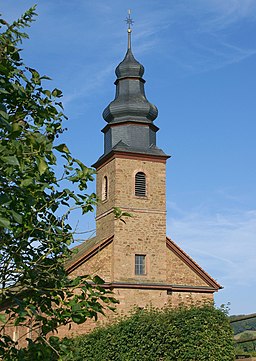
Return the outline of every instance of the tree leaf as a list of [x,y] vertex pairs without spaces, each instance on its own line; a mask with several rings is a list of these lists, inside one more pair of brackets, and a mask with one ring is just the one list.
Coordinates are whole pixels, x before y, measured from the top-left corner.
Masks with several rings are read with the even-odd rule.
[[1,194],[0,197],[0,204],[3,204],[1,205],[6,204],[11,201],[10,200],[10,199],[8,195],[6,194]]
[[67,144],[62,143],[64,144],[61,144],[57,146],[56,146],[53,148],[62,153],[64,153],[69,154],[70,152],[67,146],[65,145]]
[[6,321],[6,316],[4,314],[0,314],[0,322],[5,323]]
[[41,157],[36,159],[38,159],[38,167],[40,175],[41,175],[47,170],[48,166],[44,159]]
[[52,91],[52,95],[55,97],[61,97],[62,95],[62,91],[56,88]]
[[0,227],[2,227],[6,228],[11,229],[10,220],[6,218],[4,218],[1,214],[0,217]]
[[17,223],[22,224],[22,216],[13,210],[11,210],[11,214],[12,214],[14,219]]
[[15,156],[9,156],[5,157],[2,157],[2,161],[5,163],[7,163],[7,164],[16,166],[17,165],[19,166],[20,165],[17,157]]
[[6,120],[10,119],[9,118],[9,117],[8,113],[2,110],[0,110],[0,117]]

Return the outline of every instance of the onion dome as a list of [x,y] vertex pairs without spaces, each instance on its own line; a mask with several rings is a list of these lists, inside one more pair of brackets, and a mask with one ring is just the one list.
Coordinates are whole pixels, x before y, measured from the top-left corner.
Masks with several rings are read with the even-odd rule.
[[124,59],[117,67],[115,71],[116,75],[118,79],[125,77],[142,77],[144,73],[144,69],[143,65],[138,62],[134,57],[132,53],[131,49],[128,49]]
[[131,48],[131,30],[129,27],[128,32],[128,48],[125,56],[122,62],[117,67],[115,71],[117,78],[115,82],[116,88],[116,94],[115,99],[104,109],[103,116],[106,122],[111,123],[134,122],[138,123],[152,123],[159,113],[155,105],[151,104],[147,99],[145,95],[144,85],[145,81],[142,77],[144,73],[144,68],[134,57]]

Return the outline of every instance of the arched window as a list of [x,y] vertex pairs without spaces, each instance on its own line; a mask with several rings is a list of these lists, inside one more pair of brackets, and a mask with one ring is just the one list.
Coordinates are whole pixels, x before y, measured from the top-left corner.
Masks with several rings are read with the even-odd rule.
[[137,172],[135,176],[135,195],[138,196],[145,197],[146,195],[146,175],[142,172]]
[[102,199],[103,201],[107,200],[108,196],[108,180],[107,176],[104,176],[102,186]]

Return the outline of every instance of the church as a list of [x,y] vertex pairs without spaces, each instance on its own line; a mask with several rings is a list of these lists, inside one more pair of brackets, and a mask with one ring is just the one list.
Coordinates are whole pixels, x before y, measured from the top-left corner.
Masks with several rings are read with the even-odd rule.
[[[117,312],[126,315],[134,306],[145,307],[149,305],[159,308],[169,305],[175,307],[180,303],[199,302],[213,300],[213,295],[222,287],[175,243],[166,234],[166,163],[169,157],[165,152],[157,147],[156,137],[159,129],[154,123],[158,113],[157,107],[147,100],[144,88],[145,82],[143,78],[144,68],[134,57],[131,45],[131,20],[129,16],[128,21],[128,45],[126,54],[123,60],[116,68],[116,93],[115,98],[105,109],[102,116],[107,123],[102,130],[104,137],[104,153],[94,164],[96,171],[96,192],[100,200],[96,212],[96,236],[77,247],[78,251],[68,263],[67,268],[70,277],[87,274],[98,275],[105,280],[105,286],[112,290],[115,298],[119,300]],[[131,217],[116,218],[114,212],[116,208],[128,213]]]

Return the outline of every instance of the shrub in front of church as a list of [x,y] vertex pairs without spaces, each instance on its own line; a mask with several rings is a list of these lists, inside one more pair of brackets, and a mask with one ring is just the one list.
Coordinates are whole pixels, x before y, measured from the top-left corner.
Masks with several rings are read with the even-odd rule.
[[119,320],[117,323],[104,328],[100,328],[88,335],[78,337],[70,342],[72,349],[71,353],[73,360],[101,361],[120,360],[127,361],[154,360],[209,361],[234,361],[234,356],[233,335],[226,312],[207,304],[202,306],[181,307],[177,309],[173,309],[167,308],[163,310],[147,309],[149,310],[137,310],[127,318]]

